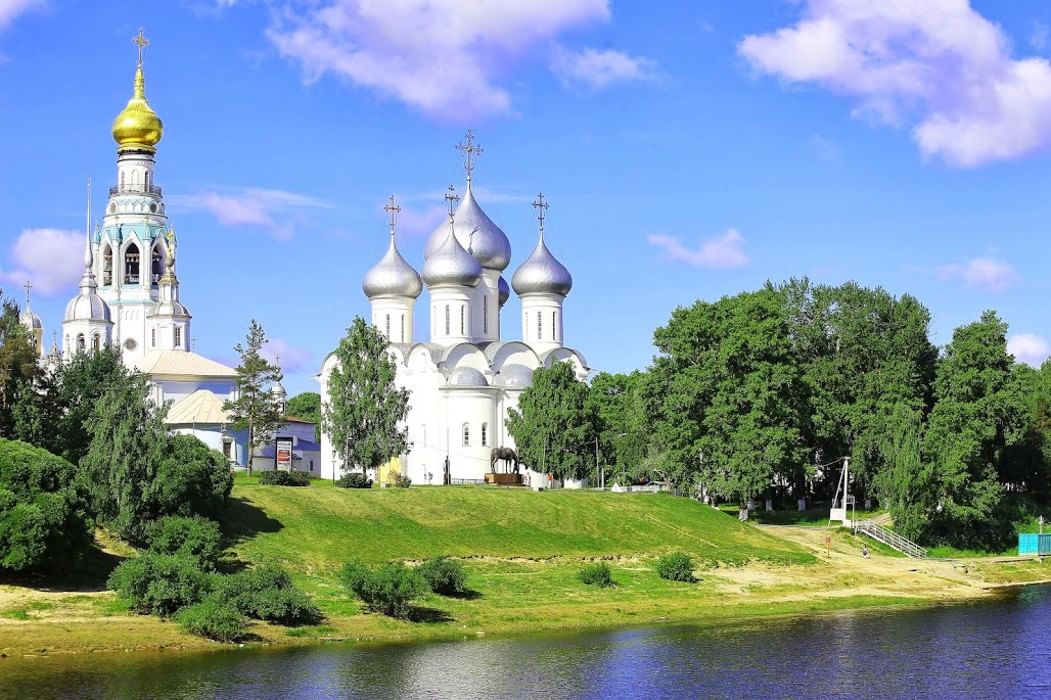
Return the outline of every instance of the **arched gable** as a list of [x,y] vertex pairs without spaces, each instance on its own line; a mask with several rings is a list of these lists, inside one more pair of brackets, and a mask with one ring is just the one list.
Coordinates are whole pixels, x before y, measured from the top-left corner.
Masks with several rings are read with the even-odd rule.
[[505,365],[521,365],[534,370],[542,365],[541,359],[530,346],[519,341],[507,341],[509,342],[493,343],[486,348],[486,354],[492,364],[493,370],[499,372]]
[[446,370],[450,371],[458,368],[467,367],[477,370],[483,374],[487,374],[490,370],[490,360],[478,346],[470,343],[460,343],[446,349],[443,355],[442,362]]
[[565,347],[560,347],[549,351],[542,356],[543,367],[551,367],[554,363],[562,361],[571,363],[578,378],[582,380],[589,374],[590,370],[583,356],[577,351],[573,349]]

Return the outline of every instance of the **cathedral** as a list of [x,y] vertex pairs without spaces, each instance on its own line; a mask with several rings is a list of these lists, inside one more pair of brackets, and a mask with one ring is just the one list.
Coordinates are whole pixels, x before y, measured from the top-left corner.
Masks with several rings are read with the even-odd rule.
[[[511,264],[512,254],[509,238],[485,213],[473,194],[473,174],[476,158],[481,151],[468,130],[465,142],[457,146],[465,155],[466,185],[462,200],[450,186],[448,220],[437,227],[426,242],[423,265],[419,273],[401,256],[396,243],[397,206],[392,198],[386,209],[390,217],[387,251],[365,275],[361,287],[371,306],[371,322],[386,338],[397,367],[396,384],[410,391],[407,427],[410,449],[388,466],[422,485],[481,481],[491,469],[492,448],[515,446],[505,424],[509,409],[515,408],[535,369],[563,361],[571,363],[581,381],[590,372],[581,353],[564,345],[563,305],[572,287],[572,276],[550,251],[545,240],[544,219],[548,205],[541,193],[533,204],[538,213],[539,231],[535,248],[512,274],[510,287],[503,275]],[[521,340],[504,340],[502,311],[513,290],[521,302]],[[321,476],[331,478],[343,472],[339,456],[323,432]],[[414,311],[425,286],[427,291],[428,339],[418,342],[414,337]],[[327,381],[336,361],[332,353],[324,361],[318,376],[323,402],[328,395]],[[527,473],[537,485],[540,474]]]
[[[51,351],[67,361],[76,354],[113,346],[120,349],[125,365],[149,376],[153,401],[159,406],[169,404],[166,421],[173,431],[194,435],[213,448],[222,451],[231,464],[247,465],[247,434],[232,429],[222,403],[236,396],[236,370],[192,352],[191,313],[181,301],[177,270],[177,236],[168,223],[162,190],[155,182],[156,151],[163,134],[163,124],[146,99],[142,51],[149,42],[140,34],[134,39],[139,49],[131,99],[113,121],[112,134],[117,145],[116,184],[110,188],[102,223],[92,231],[90,190],[80,290],[66,305],[61,334],[61,350],[56,347]],[[43,325],[27,300],[21,321],[31,330],[39,354],[43,355]]]

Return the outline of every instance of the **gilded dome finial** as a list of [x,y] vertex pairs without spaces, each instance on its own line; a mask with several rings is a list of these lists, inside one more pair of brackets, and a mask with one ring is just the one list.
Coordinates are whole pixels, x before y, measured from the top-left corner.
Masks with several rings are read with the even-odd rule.
[[132,40],[138,49],[137,66],[134,80],[133,95],[124,109],[116,118],[113,125],[113,136],[119,146],[118,150],[144,150],[153,152],[163,133],[163,125],[160,119],[148,104],[145,93],[145,84],[143,68],[143,50],[151,44],[140,27],[139,33]]

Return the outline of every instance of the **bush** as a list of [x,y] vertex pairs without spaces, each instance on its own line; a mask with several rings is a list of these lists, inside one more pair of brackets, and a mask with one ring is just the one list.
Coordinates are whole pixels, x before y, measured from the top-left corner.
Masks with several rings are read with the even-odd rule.
[[593,585],[601,587],[613,587],[610,567],[604,562],[585,564],[577,574],[578,579],[586,585]]
[[157,512],[164,515],[201,516],[217,520],[224,510],[233,485],[233,476],[226,459],[219,451],[210,448],[197,438],[189,435],[174,435],[170,439],[166,455],[159,466],[157,476],[153,483]]
[[72,559],[84,552],[92,539],[84,504],[73,484],[75,467],[62,458],[23,442],[0,439],[0,570],[21,571],[53,569],[59,566],[68,571]]
[[336,482],[339,487],[346,488],[362,488],[366,489],[372,487],[372,480],[368,479],[364,474],[355,472],[345,474]]
[[691,557],[684,553],[672,553],[660,557],[657,562],[656,567],[656,571],[660,577],[667,580],[685,582],[696,582],[693,573],[694,563]]
[[134,609],[139,612],[156,614],[165,617],[172,615],[182,608],[202,601],[209,588],[209,577],[199,569],[196,562],[189,556],[159,554],[148,552],[122,563],[111,573],[107,583],[108,587],[130,601]]
[[412,601],[428,591],[427,584],[419,572],[400,563],[391,563],[376,569],[370,569],[357,562],[352,562],[345,565],[340,576],[348,590],[361,599],[368,609],[393,617],[406,618],[412,610]]
[[321,612],[308,596],[294,587],[287,572],[275,565],[265,564],[239,573],[219,578],[215,584],[214,597],[248,617],[287,625],[311,623],[321,619]]
[[403,474],[399,473],[395,473],[393,477],[393,486],[401,488],[407,488],[412,484],[411,478]]
[[466,575],[463,567],[460,563],[446,557],[437,557],[425,561],[416,568],[432,591],[441,595],[454,596],[463,594],[465,590],[465,581]]
[[297,486],[309,486],[310,482],[309,476],[302,472],[274,470],[272,471],[265,471],[260,474],[259,483],[263,485]]
[[176,618],[182,628],[189,633],[226,643],[238,641],[246,636],[246,620],[236,609],[214,598],[210,598],[202,602],[185,608],[178,613]]
[[221,534],[217,523],[198,516],[190,517],[168,516],[152,523],[147,530],[147,539],[149,550],[157,554],[184,555],[194,559],[202,569],[213,570],[221,554]]

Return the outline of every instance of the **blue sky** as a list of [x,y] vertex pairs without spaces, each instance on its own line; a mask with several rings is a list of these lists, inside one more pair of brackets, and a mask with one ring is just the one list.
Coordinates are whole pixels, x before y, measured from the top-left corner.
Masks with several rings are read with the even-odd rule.
[[[37,285],[33,304],[51,334],[79,277],[80,246],[67,244],[84,225],[84,181],[91,176],[99,193],[114,180],[111,120],[129,98],[136,54],[130,39],[141,25],[152,42],[146,53],[147,95],[166,125],[156,171],[180,239],[179,273],[199,352],[229,362],[250,318],[258,318],[281,349],[290,392],[314,389],[313,373],[354,316],[368,311],[359,280],[385,249],[384,199],[393,192],[404,206],[400,250],[417,269],[448,184],[463,185],[462,161],[453,147],[471,126],[485,150],[475,174],[479,201],[513,242],[512,271],[531,251],[537,233],[530,202],[541,189],[549,201],[548,244],[576,278],[566,305],[566,338],[598,370],[627,371],[650,362],[652,332],[675,307],[798,275],[833,284],[851,280],[918,296],[932,310],[934,341],[945,344],[955,327],[994,307],[1010,324],[1014,351],[1035,363],[1048,355],[1051,185],[1051,6],[1041,2],[823,0],[737,3],[638,3],[572,0],[479,4],[452,0],[188,1],[159,3],[0,0],[0,287],[19,296],[25,275]],[[505,310],[505,335],[519,335],[514,299]]]

